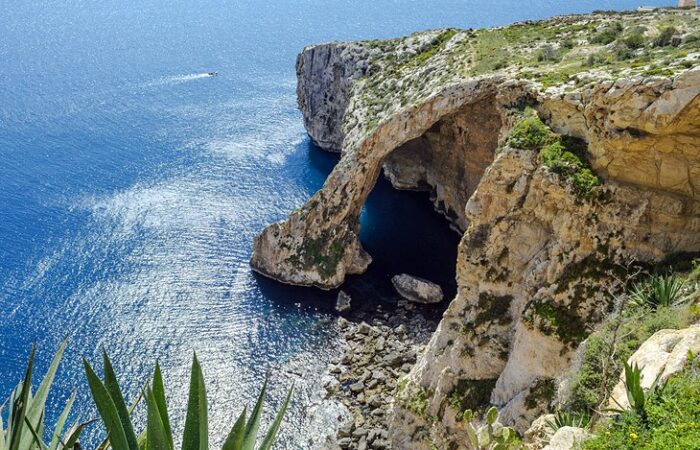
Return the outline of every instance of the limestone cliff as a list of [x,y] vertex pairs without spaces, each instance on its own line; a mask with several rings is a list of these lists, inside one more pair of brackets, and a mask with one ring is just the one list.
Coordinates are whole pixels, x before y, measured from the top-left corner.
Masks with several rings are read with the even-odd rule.
[[[299,102],[309,134],[323,148],[342,151],[342,157],[320,191],[285,221],[268,227],[256,238],[251,265],[262,273],[285,282],[333,289],[349,274],[363,272],[371,261],[358,240],[360,210],[382,170],[396,188],[431,190],[436,207],[445,214],[462,235],[457,262],[458,291],[424,353],[399,389],[392,419],[395,449],[464,448],[464,429],[458,418],[462,410],[490,403],[500,407],[503,421],[522,431],[550,405],[554,379],[566,371],[574,351],[611,305],[599,286],[630,260],[651,264],[684,252],[700,252],[700,82],[697,11],[666,10],[643,14],[573,16],[489,30],[437,30],[394,40],[325,45],[306,48],[297,61]],[[526,133],[543,132],[539,143]]]

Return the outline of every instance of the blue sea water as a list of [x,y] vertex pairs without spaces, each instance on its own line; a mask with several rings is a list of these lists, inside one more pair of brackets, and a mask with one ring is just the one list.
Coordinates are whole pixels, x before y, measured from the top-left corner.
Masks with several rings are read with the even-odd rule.
[[[298,0],[263,2],[251,0],[153,1],[25,0],[0,3],[0,364],[0,399],[4,399],[21,376],[32,342],[39,345],[39,369],[44,371],[58,342],[69,337],[70,346],[60,370],[48,412],[53,418],[72,390],[79,390],[74,419],[86,419],[95,415],[84,381],[80,356],[98,365],[101,349],[109,351],[129,397],[134,398],[158,359],[163,367],[176,426],[182,426],[190,357],[196,350],[204,368],[210,395],[213,442],[219,444],[241,406],[251,403],[267,372],[272,377],[271,404],[276,405],[293,381],[298,390],[284,429],[280,448],[305,449],[320,439],[328,415],[318,397],[322,370],[340,347],[332,306],[335,293],[284,286],[254,275],[248,265],[252,239],[266,224],[282,219],[320,187],[337,158],[313,147],[305,133],[296,107],[294,63],[297,52],[305,45],[325,41],[392,37],[430,28],[491,26],[557,14],[638,7],[641,0],[422,0]],[[349,288],[358,307],[367,310],[393,301],[387,278],[401,270],[437,280],[452,294],[457,237],[421,194],[395,191],[380,181],[363,213],[361,239],[376,259],[368,274],[351,279]],[[95,426],[86,433],[85,442],[95,444],[100,431]],[[674,0],[643,0],[645,5],[672,5]]]

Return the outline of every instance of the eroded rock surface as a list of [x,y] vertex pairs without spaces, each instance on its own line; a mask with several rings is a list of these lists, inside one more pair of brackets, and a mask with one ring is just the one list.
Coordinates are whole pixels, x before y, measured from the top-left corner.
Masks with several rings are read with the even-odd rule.
[[[388,41],[325,45],[305,49],[298,61],[300,105],[309,134],[323,148],[342,151],[342,157],[318,193],[285,221],[269,226],[256,239],[251,264],[259,272],[285,282],[328,289],[339,286],[348,274],[362,273],[372,260],[359,243],[359,216],[364,203],[382,170],[396,188],[430,190],[435,204],[463,234],[456,263],[458,291],[427,346],[398,390],[390,417],[392,445],[398,449],[465,448],[465,429],[459,418],[464,410],[491,404],[499,406],[502,422],[524,432],[535,418],[550,409],[555,389],[554,380],[568,369],[575,350],[611,307],[602,287],[629,261],[650,265],[685,252],[700,252],[700,71],[697,66],[699,51],[689,47],[685,56],[677,56],[666,76],[656,76],[650,66],[621,69],[611,66],[590,68],[582,63],[575,79],[550,84],[562,66],[555,63],[541,75],[525,76],[522,68],[497,64],[486,67],[478,50],[482,38],[501,39],[505,47],[529,25],[552,32],[542,38],[574,36],[574,30],[608,26],[617,17],[582,16],[484,31],[437,30]],[[582,155],[602,182],[593,195],[583,197],[564,176],[543,163],[537,149],[510,146],[509,135],[525,107],[532,107],[554,132],[581,145]],[[668,15],[690,27],[696,11],[625,15],[629,25],[653,28]],[[508,47],[508,56],[524,65],[543,44],[539,38],[520,48]],[[574,53],[585,59],[587,48]]]
[[427,280],[405,274],[392,277],[392,283],[399,294],[404,298],[412,302],[425,304],[438,303],[443,300],[443,293],[440,286]]

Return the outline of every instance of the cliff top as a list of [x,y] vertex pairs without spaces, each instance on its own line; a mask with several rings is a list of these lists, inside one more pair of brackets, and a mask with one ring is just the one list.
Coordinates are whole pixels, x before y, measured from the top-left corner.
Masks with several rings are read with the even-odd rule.
[[683,9],[660,9],[649,12],[599,12],[588,15],[562,16],[539,21],[528,21],[491,29],[449,29],[426,31],[395,39],[366,41],[344,44],[349,50],[369,53],[369,64],[364,74],[353,87],[355,94],[349,109],[354,117],[346,117],[344,128],[346,134],[365,133],[376,127],[380,121],[441,91],[448,85],[484,77],[503,76],[509,79],[531,80],[543,89],[558,89],[567,92],[607,79],[660,76],[670,77],[698,66],[700,62],[700,11]]

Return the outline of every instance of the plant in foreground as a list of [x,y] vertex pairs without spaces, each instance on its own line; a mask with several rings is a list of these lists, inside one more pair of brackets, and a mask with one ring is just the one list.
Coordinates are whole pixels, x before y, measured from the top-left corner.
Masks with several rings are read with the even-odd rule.
[[[32,392],[31,385],[36,347],[32,347],[24,378],[11,393],[9,398],[0,408],[0,450],[68,450],[74,448],[82,431],[86,424],[81,424],[71,427],[67,435],[63,435],[66,422],[75,398],[75,393],[70,397],[61,414],[51,435],[51,441],[47,444],[44,440],[44,430],[45,406],[53,380],[67,344],[64,340],[59,346],[58,350],[51,363],[47,372],[36,391]],[[3,425],[3,417],[7,411],[7,425]]]
[[[92,395],[108,434],[109,446],[114,450],[175,450],[174,441],[167,410],[165,391],[160,368],[156,363],[152,384],[146,386],[143,393],[147,406],[147,427],[137,436],[114,372],[108,356],[103,354],[104,381],[100,380],[88,362],[84,360],[85,370]],[[195,354],[192,363],[188,403],[181,450],[208,450],[209,446],[207,400],[203,374]],[[254,450],[267,386],[266,380],[249,419],[245,407],[222,445],[222,450]],[[274,443],[284,415],[291,399],[292,389],[290,389],[285,401],[257,450],[269,450]]]
[[568,426],[570,427],[587,428],[590,424],[591,418],[586,412],[580,412],[560,410],[555,412],[553,419],[547,421],[546,423],[552,433],[554,433],[560,428]]
[[512,428],[503,426],[497,421],[498,417],[498,409],[492,406],[485,414],[486,424],[478,428],[473,424],[474,414],[472,410],[466,410],[463,414],[463,418],[466,423],[466,429],[470,447],[473,450],[515,450],[522,447],[516,432]]

